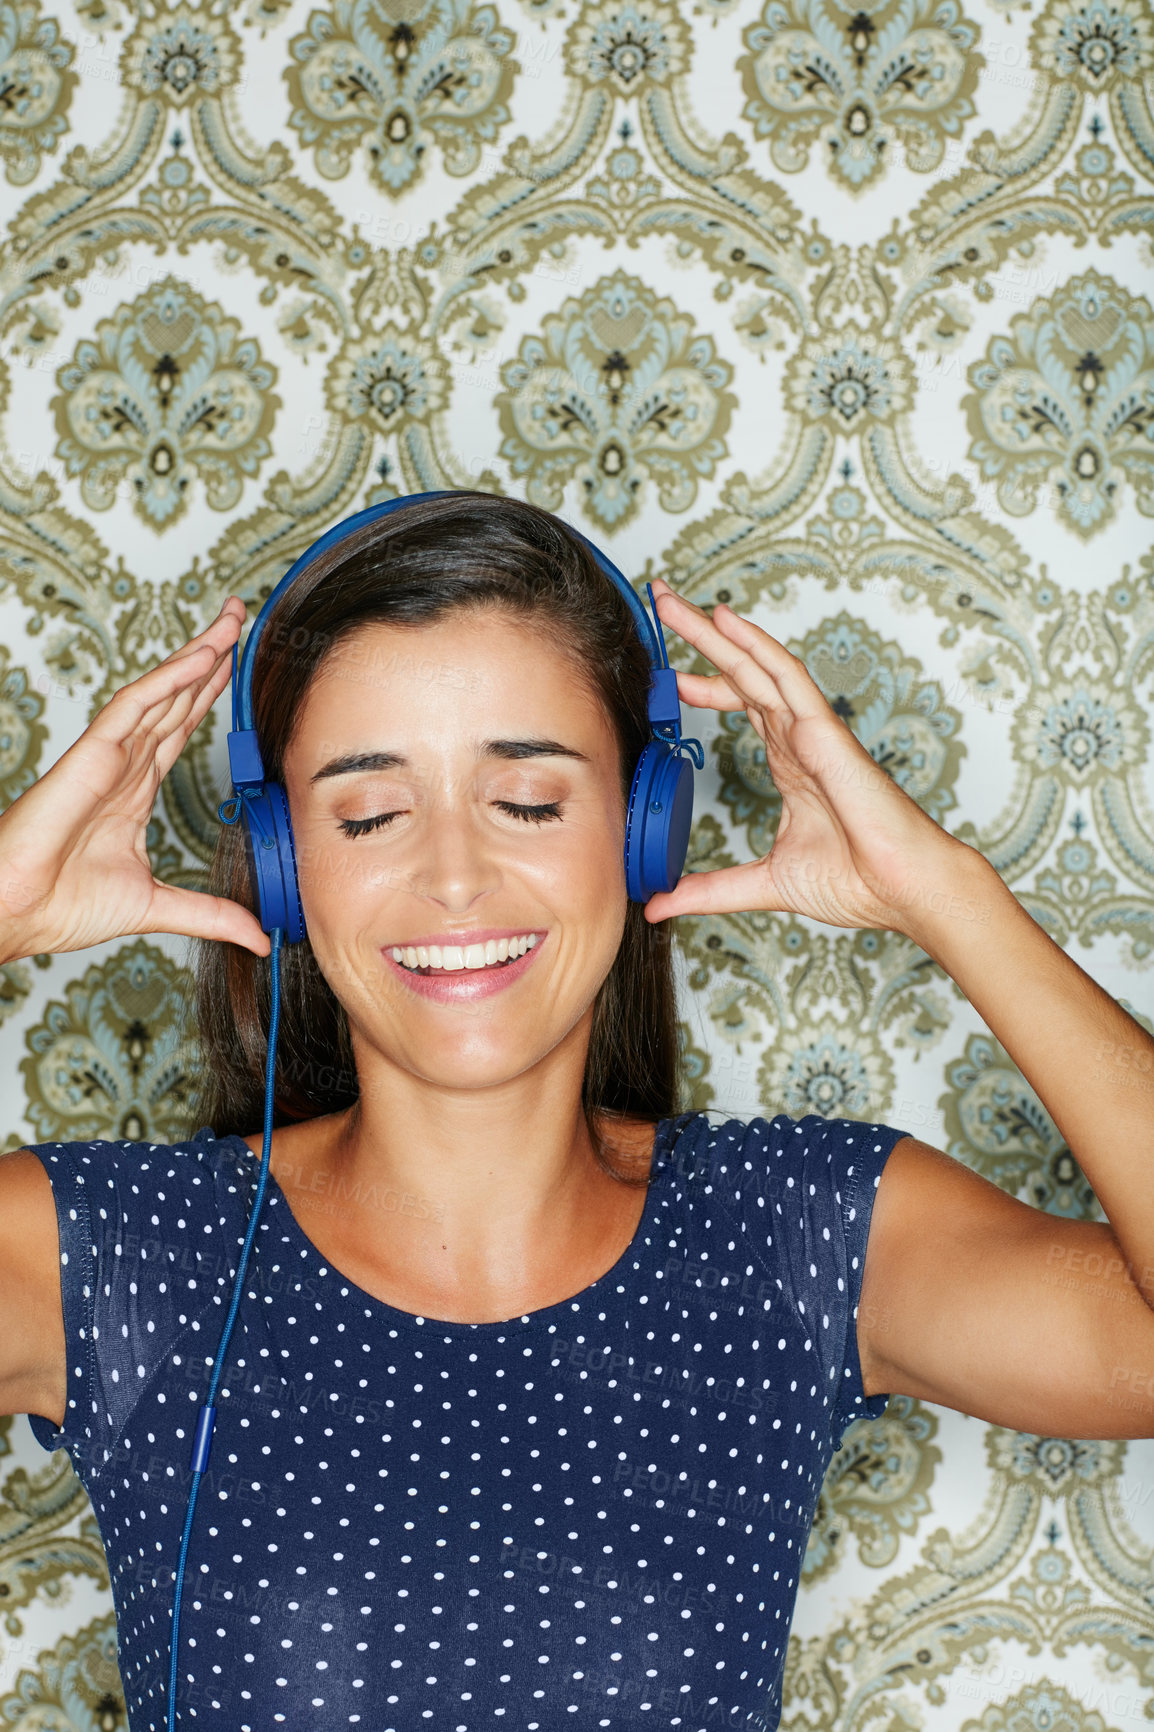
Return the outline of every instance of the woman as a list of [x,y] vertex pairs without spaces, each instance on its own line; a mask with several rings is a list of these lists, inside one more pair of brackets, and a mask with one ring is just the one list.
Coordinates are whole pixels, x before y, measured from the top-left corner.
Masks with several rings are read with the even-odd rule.
[[[518,502],[464,493],[413,507],[354,535],[289,589],[255,658],[254,700],[265,770],[287,788],[309,942],[286,951],[270,1184],[223,1377],[214,1451],[195,1521],[178,1643],[179,1713],[223,1727],[509,1728],[777,1726],[785,1646],[808,1529],[826,1466],[848,1422],[900,1391],[1026,1431],[1081,1437],[1149,1436],[1154,1401],[1113,1402],[1118,1370],[1148,1392],[1154,1367],[1154,1122],[1149,1091],[1154,1042],[1034,924],[981,855],[945,834],[868,757],[792,654],[725,606],[709,615],[658,584],[659,615],[719,671],[677,677],[684,703],[746,713],[765,745],[784,815],[765,860],[683,880],[645,905],[627,903],[622,865],[625,798],[645,733],[648,666],[625,604],[559,520]],[[188,1450],[253,1198],[268,1011],[268,938],[251,912],[237,829],[222,830],[214,896],[166,888],[151,877],[143,836],[159,783],[226,684],[245,609],[234,597],[200,637],[114,698],[73,748],[0,819],[5,957],[162,930],[198,937],[209,1128],[184,1145],[45,1145],[0,1161],[0,1410],[29,1413],[41,1444],[68,1449],[90,1492],[109,1557],[132,1732],[166,1724],[173,1564],[189,1485]],[[669,917],[741,909],[787,910],[836,925],[904,931],[952,975],[1044,1101],[1099,1195],[1111,1225],[1048,1218],[894,1127],[779,1115],[743,1122],[678,1111]]]

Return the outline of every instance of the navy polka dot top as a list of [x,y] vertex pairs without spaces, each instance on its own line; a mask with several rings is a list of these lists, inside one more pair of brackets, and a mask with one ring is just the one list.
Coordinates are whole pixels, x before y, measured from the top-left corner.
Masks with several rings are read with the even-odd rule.
[[[811,1116],[714,1122],[699,1112],[660,1122],[644,1211],[633,1241],[611,1269],[573,1297],[503,1322],[458,1323],[406,1313],[374,1298],[324,1262],[270,1176],[219,1396],[210,1463],[200,1485],[182,1597],[177,1722],[235,1732],[329,1732],[359,1725],[366,1732],[534,1732],[778,1727],[786,1642],[810,1523],[828,1462],[850,1421],[883,1411],[885,1395],[863,1396],[855,1324],[873,1196],[898,1128]],[[59,1217],[69,1390],[64,1426],[30,1418],[42,1447],[66,1449],[94,1507],[109,1563],[130,1732],[164,1732],[173,1582],[190,1484],[190,1444],[229,1301],[260,1162],[240,1139],[203,1130],[181,1146],[107,1142],[39,1145]]]

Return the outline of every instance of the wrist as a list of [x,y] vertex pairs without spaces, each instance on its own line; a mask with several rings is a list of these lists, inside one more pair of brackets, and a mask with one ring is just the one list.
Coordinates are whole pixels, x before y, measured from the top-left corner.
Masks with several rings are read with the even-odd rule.
[[29,920],[22,910],[22,904],[31,910],[41,899],[30,886],[23,884],[0,864],[0,966],[14,961],[23,960],[43,950],[43,945],[37,941]]
[[1019,911],[1020,906],[996,869],[976,848],[950,837],[940,856],[918,871],[917,881],[903,907],[900,930],[938,963],[962,945],[970,945],[986,934],[1009,899]]

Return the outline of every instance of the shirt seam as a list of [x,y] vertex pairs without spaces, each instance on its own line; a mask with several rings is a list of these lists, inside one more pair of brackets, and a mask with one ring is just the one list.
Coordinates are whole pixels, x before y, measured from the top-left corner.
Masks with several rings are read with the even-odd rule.
[[[128,1413],[114,1434],[110,1436],[107,1461],[101,1463],[91,1476],[95,1480],[103,1470],[113,1459],[121,1439],[135,1418],[141,1402],[158,1376],[172,1368],[175,1353],[183,1346],[186,1338],[201,1322],[215,1298],[214,1292],[208,1292],[195,1315],[190,1314],[185,1322],[171,1339],[166,1350],[158,1359],[148,1377],[139,1383],[137,1394]],[[221,1330],[223,1328],[236,1278],[236,1266],[225,1277],[228,1295],[221,1316]],[[251,1277],[252,1266],[251,1260],[246,1273],[246,1284]],[[205,1404],[202,1396],[197,1405],[198,1413]],[[252,1206],[251,1197],[246,1215],[246,1226]],[[215,1365],[216,1350],[210,1355]],[[215,1346],[219,1349],[219,1332]],[[222,1387],[224,1382],[224,1372],[222,1368]],[[244,1244],[242,1235],[239,1244]]]
[[[851,1300],[852,1266],[851,1211],[856,1211],[859,1175],[858,1158],[855,1153],[854,1170],[847,1178],[841,1207],[843,1244],[846,1252],[846,1273],[847,1287],[845,1313],[845,1324],[841,1356],[842,1374],[831,1417],[831,1439],[840,1425],[843,1430],[850,1421],[850,1414],[843,1415],[843,1402],[846,1382],[845,1369],[849,1366],[850,1332],[857,1329],[855,1313],[858,1308]],[[856,1359],[857,1352],[855,1339],[854,1353]],[[861,1270],[864,1276],[864,1257]]]
[[[86,1364],[86,1380],[90,1408],[96,1392],[96,1362],[94,1325],[96,1302],[96,1265],[95,1244],[86,1185],[75,1164],[71,1162],[74,1187],[82,1217],[85,1266],[80,1297],[85,1324]],[[66,1393],[65,1424],[60,1428],[63,1436],[67,1424],[68,1410]],[[87,1300],[84,1295],[84,1286],[88,1289]],[[60,1276],[63,1282],[63,1264]]]
[[[51,1182],[50,1163],[62,1166],[69,1183],[70,1199],[64,1203],[64,1208],[75,1208],[80,1230],[80,1289],[77,1295],[83,1327],[83,1351],[75,1357],[82,1360],[85,1370],[84,1382],[90,1406],[96,1386],[94,1326],[96,1291],[96,1276],[93,1233],[85,1181],[65,1144],[58,1144],[55,1154],[49,1153],[49,1145],[29,1145],[45,1169]],[[69,1422],[73,1407],[71,1376],[74,1360],[72,1344],[67,1339],[67,1313],[65,1305],[65,1257],[72,1254],[64,1242],[55,1184],[52,1184],[58,1238],[57,1263],[61,1286],[61,1307],[66,1339],[66,1377],[64,1413],[59,1427],[45,1414],[35,1415],[50,1425],[57,1436],[51,1448],[69,1453],[84,1448],[79,1432],[80,1421]],[[47,1163],[40,1155],[38,1148],[44,1148],[49,1157]]]

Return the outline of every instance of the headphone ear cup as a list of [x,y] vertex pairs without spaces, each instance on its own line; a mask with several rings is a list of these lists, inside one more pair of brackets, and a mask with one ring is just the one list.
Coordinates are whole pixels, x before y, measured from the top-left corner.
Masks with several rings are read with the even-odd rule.
[[626,885],[629,898],[645,904],[655,893],[672,890],[681,876],[688,849],[693,800],[693,768],[691,762],[660,741],[650,741],[635,770],[626,817],[625,857]]
[[240,817],[245,840],[246,856],[256,909],[262,928],[268,934],[279,927],[286,943],[300,942],[306,933],[297,875],[296,852],[286,794],[278,783],[266,783],[260,791],[242,800]]

